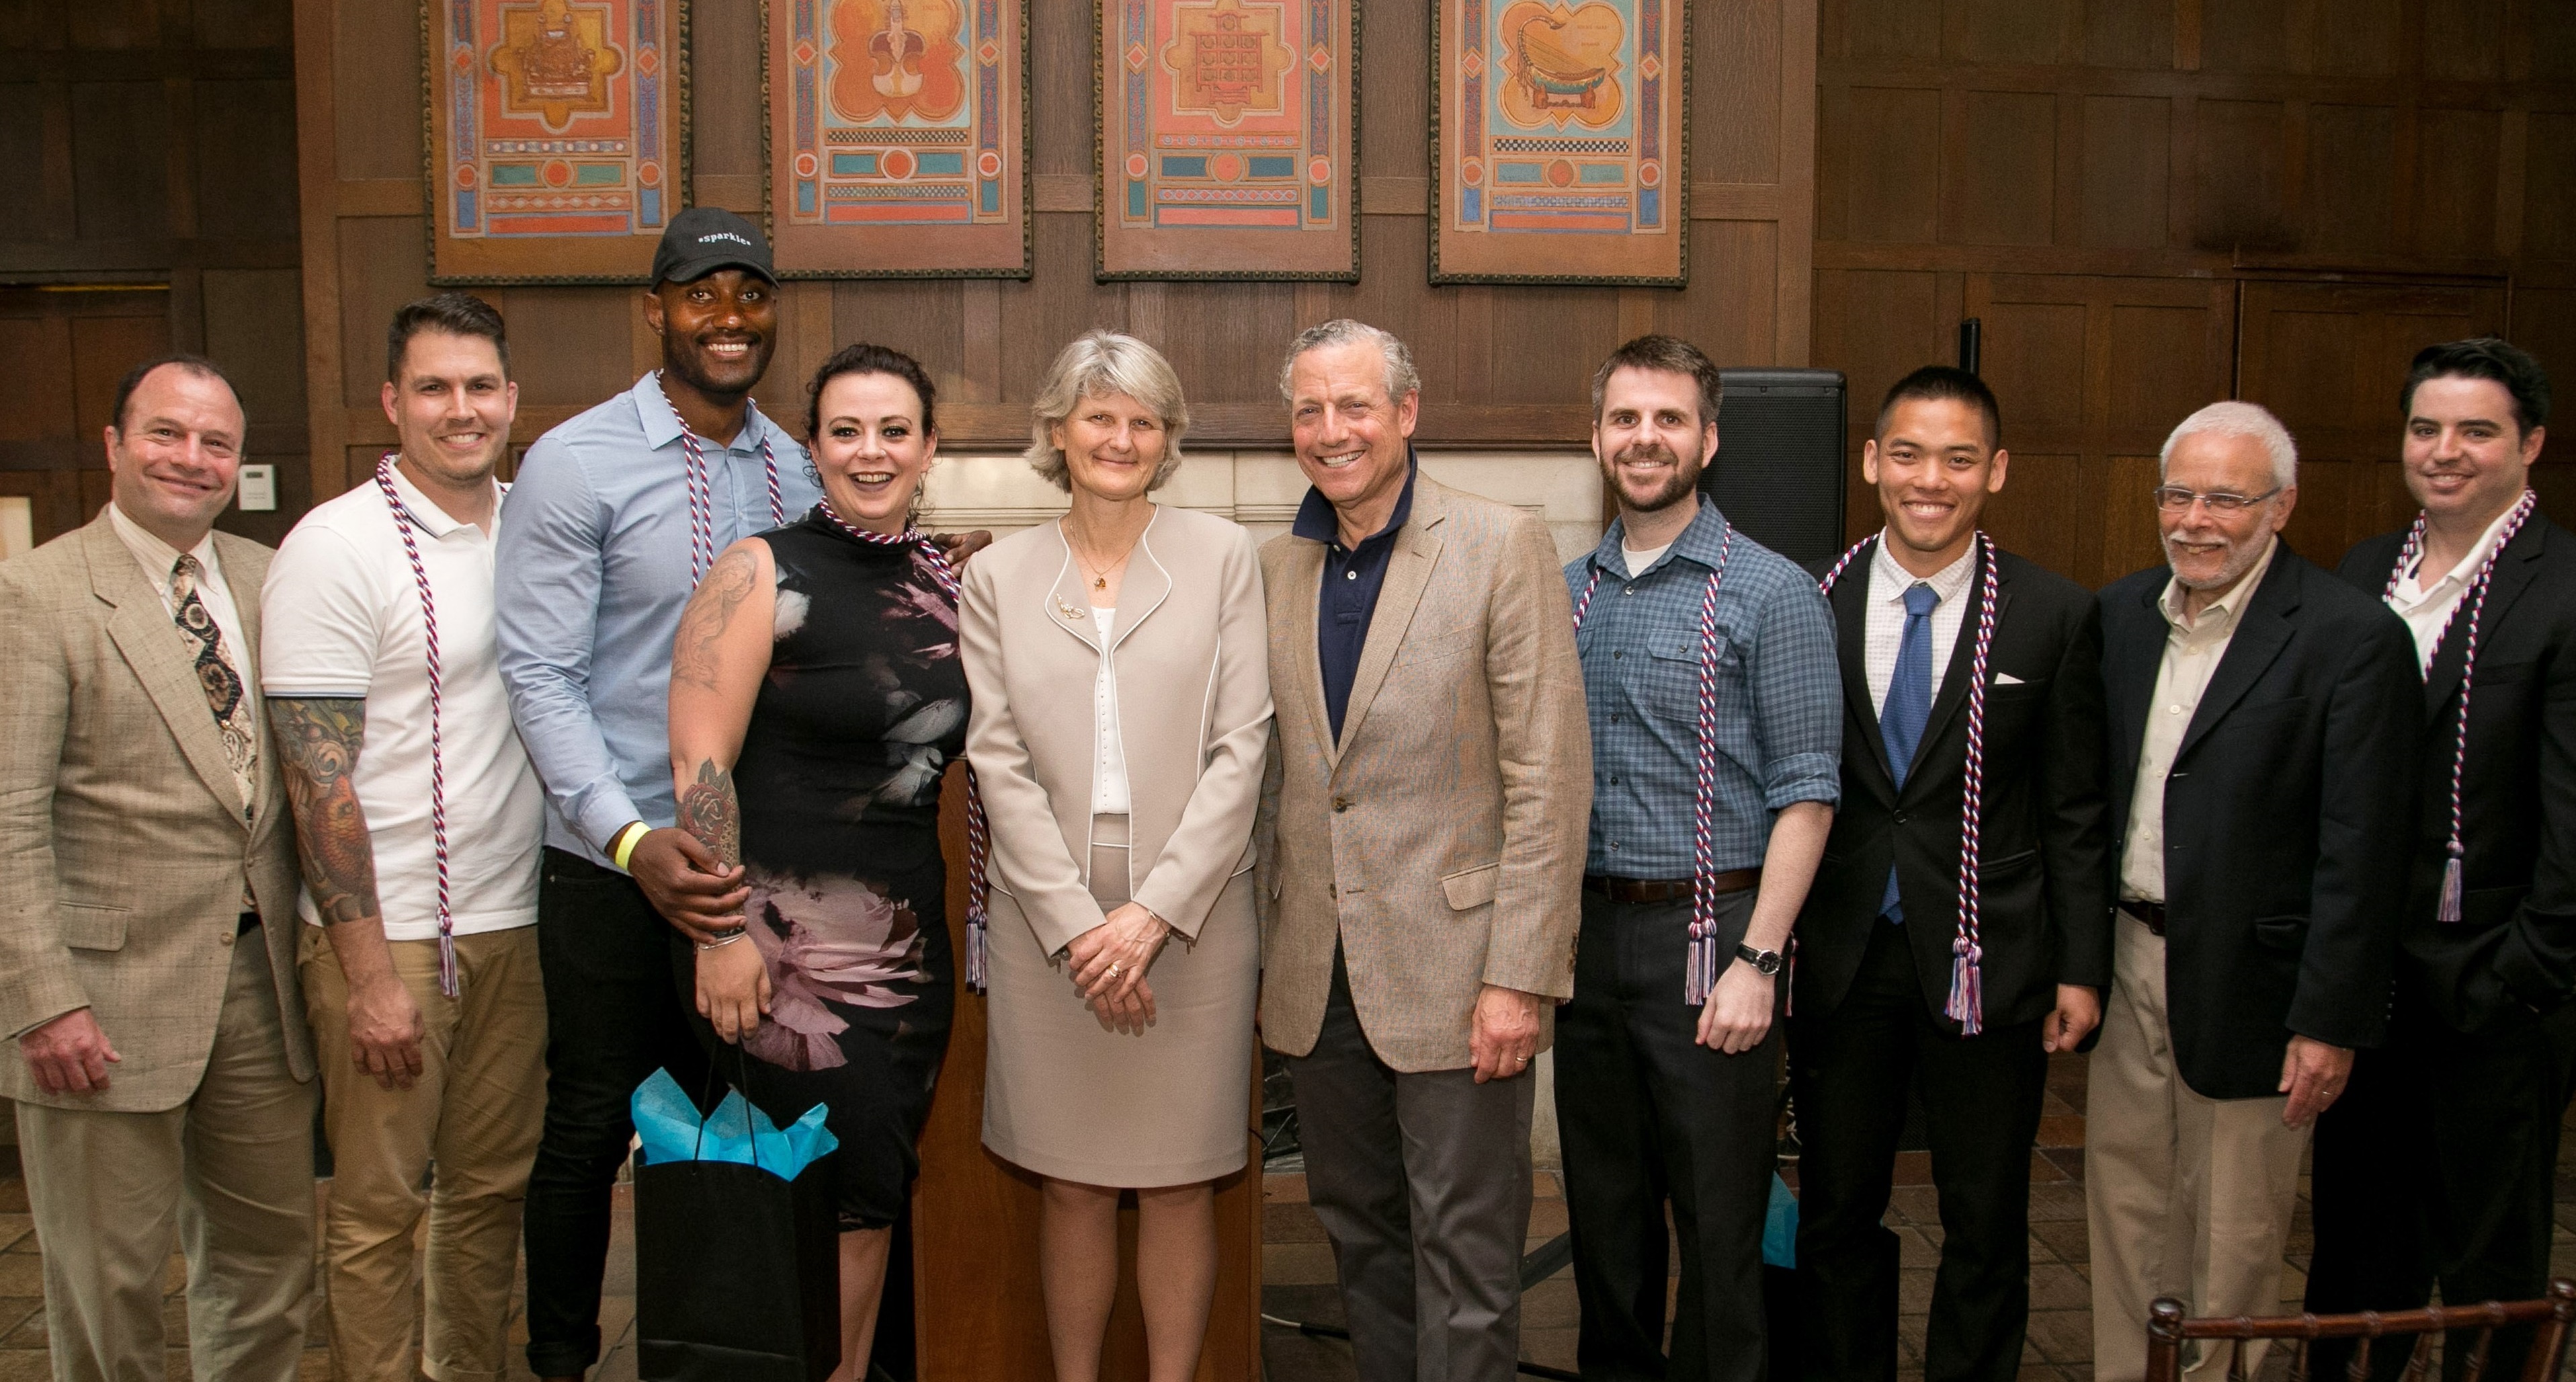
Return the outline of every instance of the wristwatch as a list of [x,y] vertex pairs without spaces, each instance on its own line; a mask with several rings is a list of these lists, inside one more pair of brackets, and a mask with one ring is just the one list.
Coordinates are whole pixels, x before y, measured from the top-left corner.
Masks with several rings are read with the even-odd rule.
[[1781,953],[1775,950],[1757,950],[1748,945],[1740,943],[1736,949],[1737,958],[1752,965],[1757,972],[1765,976],[1775,976],[1782,967],[1783,961]]

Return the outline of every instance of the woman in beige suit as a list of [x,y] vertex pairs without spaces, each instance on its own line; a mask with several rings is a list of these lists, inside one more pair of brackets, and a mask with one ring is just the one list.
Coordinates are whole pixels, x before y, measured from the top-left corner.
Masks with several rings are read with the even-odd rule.
[[1244,1167],[1258,953],[1250,840],[1271,716],[1264,601],[1254,540],[1226,519],[1156,505],[1147,497],[1177,467],[1187,408],[1168,362],[1140,340],[1095,330],[1062,351],[1037,397],[1031,464],[1073,496],[1064,519],[1007,537],[979,556],[964,576],[960,637],[973,701],[967,742],[992,828],[985,1146],[1046,1179],[1041,1235],[1041,1277],[1058,1382],[1094,1382],[1117,1281],[1117,1211],[1121,1188],[1139,1191],[1138,1275],[1154,1382],[1194,1376],[1214,1289],[1217,1243],[1211,1181]]

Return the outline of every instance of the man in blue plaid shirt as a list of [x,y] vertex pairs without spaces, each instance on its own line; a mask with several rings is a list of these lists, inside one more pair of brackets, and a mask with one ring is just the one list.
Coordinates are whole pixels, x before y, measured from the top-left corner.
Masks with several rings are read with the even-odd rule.
[[[1813,579],[1732,527],[1696,486],[1717,448],[1718,370],[1699,349],[1669,336],[1645,336],[1621,346],[1595,373],[1593,448],[1621,511],[1596,551],[1568,565],[1594,745],[1594,796],[1573,998],[1559,1014],[1555,1083],[1582,1321],[1577,1352],[1585,1378],[1758,1381],[1767,1373],[1760,1249],[1773,1158],[1783,952],[1822,855],[1839,793],[1841,686],[1832,616]],[[1667,1195],[1680,1241],[1681,1276],[1668,1365],[1663,1354]]]

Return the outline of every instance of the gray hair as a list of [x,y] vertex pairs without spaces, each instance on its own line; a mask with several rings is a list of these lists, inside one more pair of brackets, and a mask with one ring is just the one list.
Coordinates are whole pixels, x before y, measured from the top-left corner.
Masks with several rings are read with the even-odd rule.
[[2276,416],[2258,404],[2231,400],[2209,404],[2185,418],[2166,439],[2159,453],[2159,480],[2163,478],[2175,448],[2188,436],[2205,433],[2253,439],[2260,444],[2268,456],[2275,485],[2286,489],[2296,485],[2297,450],[2293,437]]
[[1125,394],[1153,411],[1169,436],[1165,455],[1148,484],[1149,492],[1167,482],[1182,460],[1181,440],[1190,423],[1182,386],[1169,363],[1157,350],[1133,336],[1097,328],[1072,341],[1059,353],[1040,385],[1033,406],[1032,443],[1023,455],[1039,475],[1069,493],[1071,482],[1066,459],[1049,434],[1072,415],[1083,399]]
[[1405,395],[1420,391],[1420,379],[1410,349],[1395,334],[1351,318],[1337,318],[1306,329],[1293,340],[1281,365],[1278,383],[1283,401],[1294,403],[1293,372],[1297,359],[1313,350],[1364,341],[1376,345],[1384,360],[1386,389],[1389,399],[1400,402]]

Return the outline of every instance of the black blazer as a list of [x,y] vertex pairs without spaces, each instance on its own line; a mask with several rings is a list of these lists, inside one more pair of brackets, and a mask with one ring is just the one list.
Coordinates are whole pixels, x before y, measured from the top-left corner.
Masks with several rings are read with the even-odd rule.
[[[2296,555],[2283,545],[2254,593],[2187,729],[2164,789],[2168,1023],[2184,1082],[2207,1098],[2274,1096],[2287,1043],[2293,1033],[2341,1047],[2373,1047],[2384,1039],[2413,817],[2422,693],[2408,630],[2391,610]],[[2123,578],[2101,592],[2109,730],[2109,875],[2116,886],[2147,717],[2170,628],[2158,602],[2171,573],[2160,566]]]
[[[2576,535],[2534,515],[2496,562],[2480,625],[2463,798],[2465,859],[2462,922],[2448,925],[2434,920],[2449,831],[2449,800],[2466,638],[2464,608],[2437,655],[2422,693],[2421,795],[2404,923],[2401,985],[2459,1031],[2492,1031],[2518,1020],[2522,1008],[2553,1009],[2576,988]],[[2386,589],[2404,534],[2392,533],[2364,540],[2345,556],[2339,575],[2375,599]]]
[[[2108,987],[2111,970],[2109,893],[2106,887],[2099,614],[2090,592],[2015,555],[1997,553],[1997,621],[1989,652],[1979,879],[1984,1021],[1989,1029],[2038,1020],[2052,1010],[2059,982]],[[1959,1025],[1943,1014],[1952,974],[1975,611],[1963,621],[1904,789],[1896,788],[1865,674],[1869,562],[1857,559],[1833,593],[1844,694],[1842,792],[1823,862],[1796,926],[1799,948],[1794,997],[1800,1016],[1828,1016],[1845,998],[1876,926],[1891,864],[1896,868],[1907,933],[1930,1017],[1955,1033]],[[1981,566],[1963,598],[1975,600]]]

